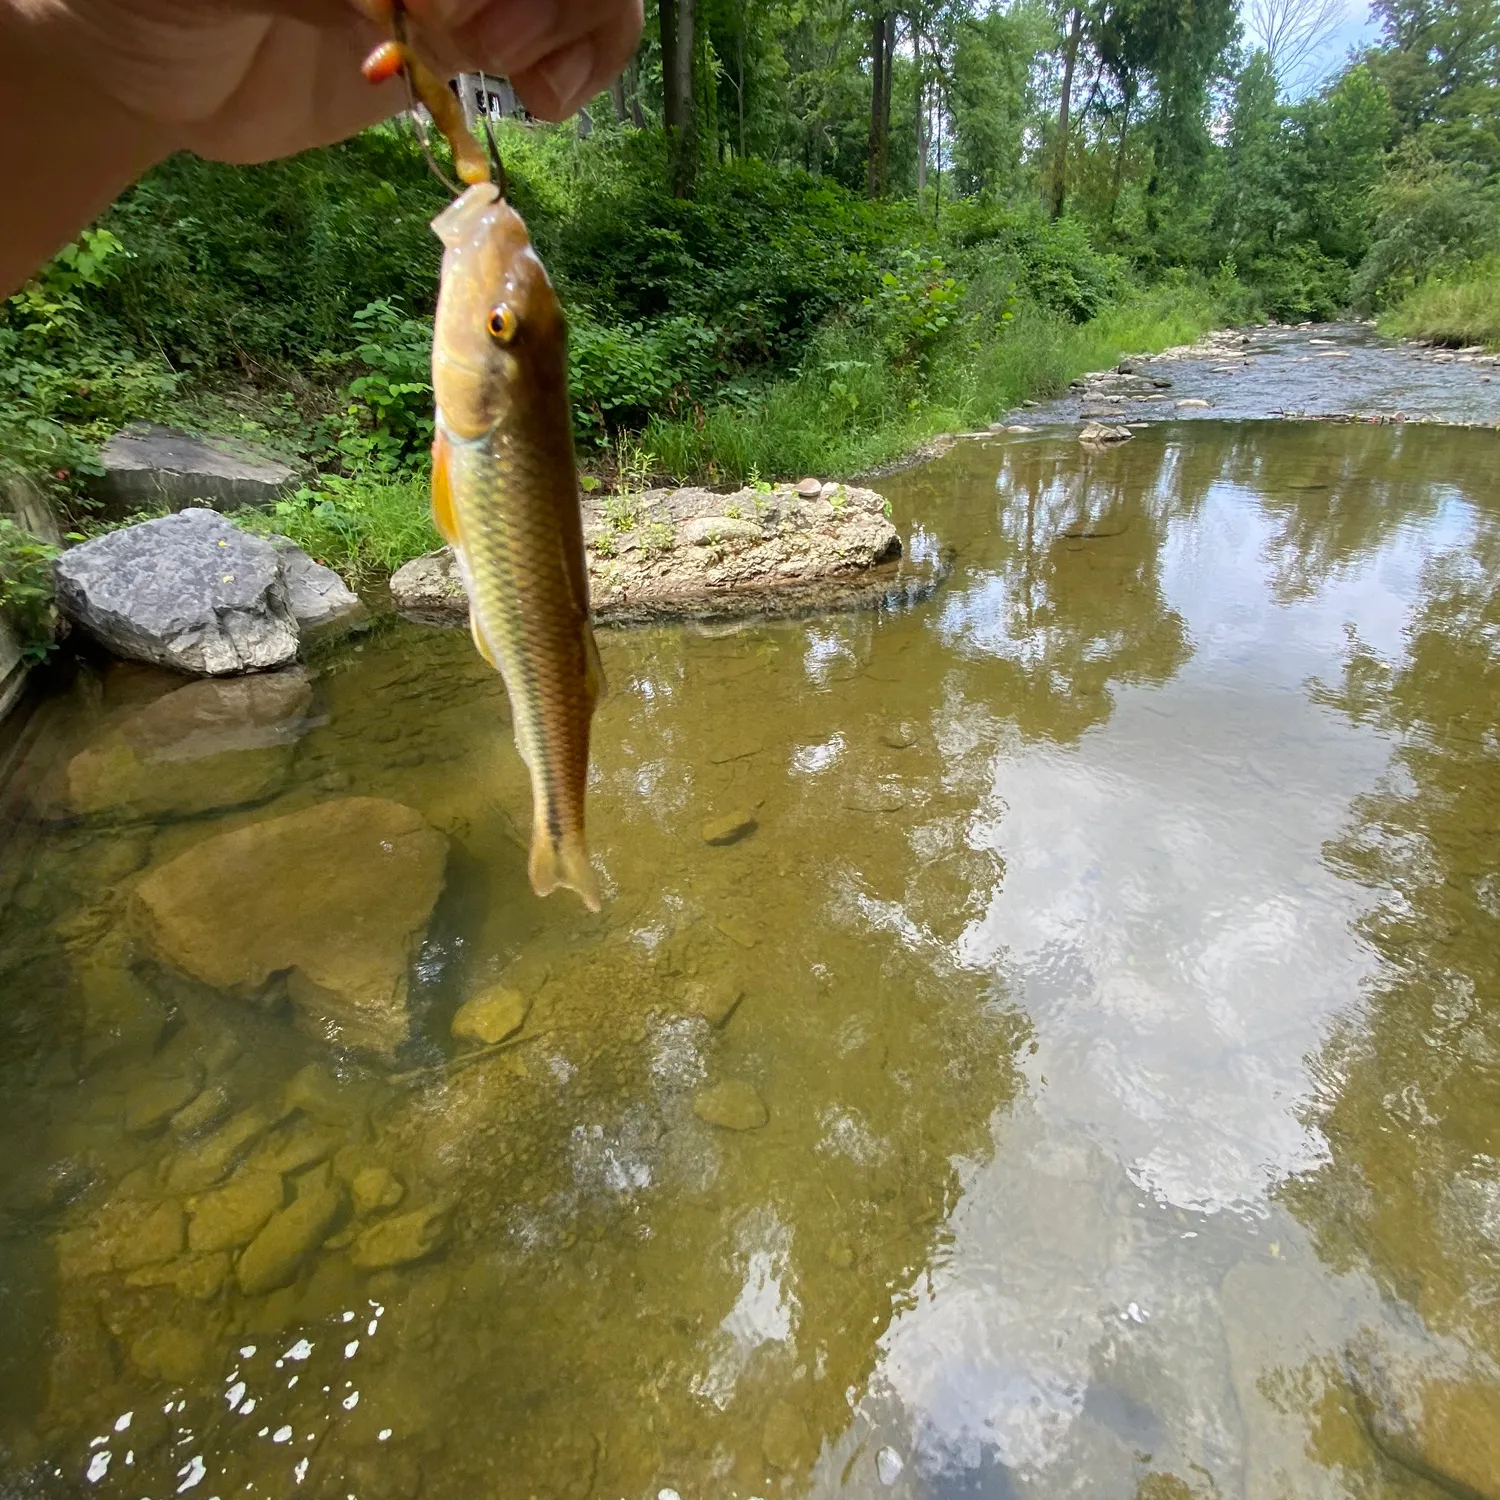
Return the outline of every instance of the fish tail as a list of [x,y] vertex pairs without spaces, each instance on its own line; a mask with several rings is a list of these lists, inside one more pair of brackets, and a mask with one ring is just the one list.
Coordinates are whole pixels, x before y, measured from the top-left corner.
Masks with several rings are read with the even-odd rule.
[[554,839],[544,820],[539,819],[534,827],[529,866],[530,883],[537,896],[545,896],[560,886],[575,891],[590,911],[596,913],[601,910],[602,899],[597,875],[592,866],[585,840],[581,832],[568,833]]

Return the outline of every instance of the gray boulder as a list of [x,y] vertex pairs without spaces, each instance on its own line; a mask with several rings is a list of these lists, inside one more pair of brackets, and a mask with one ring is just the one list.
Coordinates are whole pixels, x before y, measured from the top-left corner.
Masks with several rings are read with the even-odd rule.
[[224,439],[209,440],[156,424],[133,424],[112,437],[100,452],[105,474],[99,484],[106,502],[122,513],[165,505],[173,509],[196,503],[222,510],[269,503],[294,487],[297,475],[290,466]]
[[461,617],[467,613],[468,601],[453,551],[446,547],[407,562],[390,577],[389,586],[392,602],[400,613],[415,620],[436,623],[449,623],[455,615]]
[[289,605],[281,558],[270,544],[240,531],[211,510],[192,509],[110,533],[65,552],[55,565],[59,605],[68,616],[117,654],[198,675],[219,675],[278,667],[296,658],[299,629]]
[[353,616],[363,610],[360,599],[333,570],[315,561],[286,536],[272,535],[267,539],[279,554],[291,612],[301,627],[307,629],[321,627]]

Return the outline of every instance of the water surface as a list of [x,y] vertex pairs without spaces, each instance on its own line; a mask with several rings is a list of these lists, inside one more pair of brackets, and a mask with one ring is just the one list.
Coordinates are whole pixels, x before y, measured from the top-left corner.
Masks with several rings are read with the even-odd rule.
[[[11,788],[0,872],[0,1121],[1,1433],[9,1494],[110,1496],[697,1497],[1440,1497],[1409,1465],[1474,1464],[1475,1441],[1444,1440],[1437,1397],[1500,1410],[1500,549],[1488,432],[1202,423],[1155,426],[1121,448],[1090,453],[1069,432],[970,444],[886,484],[910,552],[957,557],[946,587],[917,607],[740,627],[607,632],[590,827],[610,898],[601,918],[525,887],[527,796],[497,683],[464,636],[392,622],[325,650],[277,711],[229,719],[155,760],[149,782],[67,816],[57,778],[103,786],[149,706],[181,683],[130,668],[86,672],[39,712]],[[204,838],[351,794],[399,800],[452,838],[446,888],[412,976],[413,1039],[388,1062],[339,1055],[271,1012],[192,986],[150,962],[131,914],[134,884]],[[453,1237],[427,1260],[368,1273],[352,1264],[341,1218],[289,1286],[251,1297],[189,1253],[124,1271],[96,1253],[124,1216],[178,1211],[172,1176],[185,1130],[126,1131],[127,1100],[187,1075],[237,1112],[276,1101],[299,1074],[321,1092],[261,1141],[298,1175],[384,1165],[414,1205],[446,1208]],[[531,1004],[519,1043],[464,1067],[447,1022],[464,998],[502,981]],[[724,1130],[693,1112],[706,1086],[750,1084],[770,1116],[760,1129]],[[705,843],[705,823],[755,821],[737,843]],[[744,993],[718,1027],[697,1012],[706,996]],[[222,913],[227,933],[268,897],[252,888]],[[279,877],[290,900],[321,885],[311,869]]]

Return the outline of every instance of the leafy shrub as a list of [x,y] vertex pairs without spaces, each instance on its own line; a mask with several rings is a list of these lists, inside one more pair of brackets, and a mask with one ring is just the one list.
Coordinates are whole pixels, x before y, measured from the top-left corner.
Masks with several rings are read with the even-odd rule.
[[58,550],[21,528],[8,518],[0,516],[0,613],[12,629],[27,660],[40,661],[51,651],[54,642],[56,617],[53,601],[54,595],[52,562]]

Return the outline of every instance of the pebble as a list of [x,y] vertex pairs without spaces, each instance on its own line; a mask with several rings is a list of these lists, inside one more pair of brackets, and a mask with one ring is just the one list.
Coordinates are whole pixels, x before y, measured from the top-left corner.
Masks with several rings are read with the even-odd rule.
[[807,499],[814,499],[820,496],[823,488],[822,481],[814,477],[808,476],[800,480],[796,488],[799,497]]
[[414,1263],[433,1253],[446,1243],[451,1229],[451,1215],[448,1205],[438,1204],[381,1220],[364,1229],[357,1238],[350,1252],[351,1263],[359,1269],[376,1270]]
[[519,1031],[525,1022],[529,1007],[525,997],[515,990],[502,986],[494,986],[465,1001],[454,1014],[449,1031],[455,1039],[489,1045],[499,1043]]
[[754,813],[747,809],[739,809],[722,816],[705,821],[700,831],[704,842],[712,846],[726,846],[737,842],[755,832],[758,824]]
[[698,1118],[717,1127],[734,1131],[747,1131],[763,1127],[769,1120],[768,1108],[754,1088],[741,1080],[728,1080],[703,1088],[694,1095],[692,1107]]
[[899,1453],[888,1445],[880,1449],[876,1456],[877,1475],[881,1484],[887,1487],[894,1485],[904,1469],[905,1465]]
[[880,734],[881,742],[890,748],[900,750],[910,748],[917,743],[917,734],[913,726],[908,723],[904,722],[884,728]]

